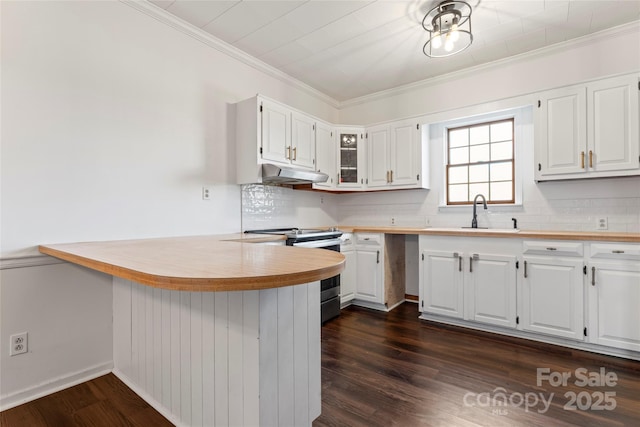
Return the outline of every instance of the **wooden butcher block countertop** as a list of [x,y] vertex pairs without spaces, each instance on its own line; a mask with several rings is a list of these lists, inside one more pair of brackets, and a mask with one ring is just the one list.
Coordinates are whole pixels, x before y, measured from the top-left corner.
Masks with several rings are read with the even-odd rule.
[[423,228],[392,226],[342,226],[337,227],[344,232],[355,232],[359,233],[366,232],[393,234],[407,234],[452,236],[475,237],[493,237],[539,239],[593,241],[625,242],[634,243],[640,243],[640,233],[616,232],[606,232],[555,231],[533,230],[495,229],[450,228],[434,227]]
[[186,291],[232,291],[266,289],[312,282],[338,275],[344,268],[344,256],[337,252],[325,250],[276,245],[261,245],[256,243],[283,240],[284,236],[251,235],[235,234],[220,236],[198,236],[95,242],[41,245],[40,252],[73,263],[115,276],[158,288]]

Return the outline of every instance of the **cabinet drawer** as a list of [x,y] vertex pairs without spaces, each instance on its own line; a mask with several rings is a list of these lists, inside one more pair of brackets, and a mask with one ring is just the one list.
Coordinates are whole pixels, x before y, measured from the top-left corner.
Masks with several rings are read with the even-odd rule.
[[356,236],[356,243],[359,245],[375,245],[380,246],[382,243],[382,234],[366,233],[358,233]]
[[584,245],[580,242],[569,242],[547,241],[523,241],[523,254],[531,254],[557,256],[577,256],[582,257]]
[[341,239],[341,251],[351,249],[355,243],[354,238],[355,235],[351,233],[343,233],[343,234],[340,239]]
[[640,260],[640,245],[625,244],[617,243],[606,243],[602,244],[591,244],[590,251],[591,258],[619,259],[622,260]]

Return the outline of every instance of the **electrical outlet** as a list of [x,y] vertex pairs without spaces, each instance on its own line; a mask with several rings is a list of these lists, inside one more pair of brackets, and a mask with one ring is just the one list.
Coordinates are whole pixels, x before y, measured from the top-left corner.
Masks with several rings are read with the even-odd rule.
[[599,217],[598,219],[597,217],[596,228],[598,230],[608,230],[608,218],[606,217]]
[[391,225],[395,225],[395,218],[392,217],[391,220]]
[[209,186],[203,186],[202,189],[202,199],[205,200],[211,200],[212,195],[213,191],[213,187]]
[[28,351],[28,335],[27,331],[22,333],[16,334],[10,336],[10,356],[13,356],[25,353]]

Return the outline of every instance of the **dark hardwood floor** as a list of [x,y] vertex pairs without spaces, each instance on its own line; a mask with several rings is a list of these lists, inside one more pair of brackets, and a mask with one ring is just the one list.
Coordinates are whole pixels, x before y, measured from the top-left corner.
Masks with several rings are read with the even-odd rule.
[[[458,328],[418,320],[417,305],[405,303],[388,314],[356,307],[344,309],[340,317],[322,328],[322,414],[314,423],[314,427],[335,426],[569,426],[640,426],[640,362],[631,361]],[[136,395],[113,375],[110,374],[0,413],[1,427],[80,426],[172,426],[168,421]],[[580,368],[600,379],[600,369],[617,377],[616,385],[579,387],[575,372]],[[566,385],[554,387],[547,380],[537,386],[537,368],[549,368],[549,374],[567,372],[572,373]],[[492,401],[501,402],[500,391],[506,399],[506,406],[491,406]],[[571,404],[572,393],[578,398]],[[564,409],[568,404],[576,409]]]
[[[344,309],[339,319],[328,323],[322,328],[322,414],[314,423],[314,427],[337,426],[640,426],[640,362],[636,362],[485,333],[418,320],[417,304],[405,303],[388,314],[355,307]],[[617,376],[616,386],[580,387],[583,376],[595,375],[599,378],[601,367]],[[549,368],[549,374],[567,372],[572,373],[565,386],[552,386],[545,380],[537,386],[537,368]],[[501,391],[506,399],[506,406],[492,406],[492,402],[504,402],[499,398]],[[574,406],[570,399],[575,393],[577,400]],[[605,398],[605,392],[616,393]],[[565,409],[565,404],[576,409]],[[523,401],[530,402],[527,409]]]
[[0,427],[65,427],[84,426],[107,427],[125,426],[144,427],[170,427],[174,425],[170,422],[138,396],[113,374],[109,374],[8,410],[0,412]]

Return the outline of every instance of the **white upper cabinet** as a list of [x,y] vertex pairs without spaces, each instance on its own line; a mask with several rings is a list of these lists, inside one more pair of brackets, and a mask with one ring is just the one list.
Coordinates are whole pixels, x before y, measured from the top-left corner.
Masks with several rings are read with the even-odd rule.
[[639,132],[639,114],[638,93],[640,89],[637,76],[608,79],[587,85],[587,116],[588,120],[587,137],[589,152],[589,168],[595,172],[606,171],[631,170],[638,171],[640,164],[639,155],[640,151]]
[[549,91],[540,94],[538,103],[535,160],[536,181],[631,175],[640,175],[639,105],[638,94],[640,89],[637,74],[633,74]]
[[315,168],[316,140],[316,123],[314,118],[297,112],[291,112],[291,119],[292,134],[291,139],[291,151],[288,157],[292,164],[295,165],[312,169]]
[[236,146],[237,180],[239,184],[257,183],[262,182],[261,165],[265,163],[271,163],[283,166],[293,166],[311,170],[315,169],[316,141],[316,119],[287,106],[258,95],[258,96],[236,103]]
[[420,176],[421,154],[419,124],[414,120],[404,120],[388,124],[367,128],[368,156],[368,188],[389,189],[397,187],[408,188],[416,188],[421,186]]
[[327,174],[329,178],[326,182],[313,184],[313,188],[331,189],[335,188],[338,182],[336,153],[337,153],[335,136],[336,132],[334,128],[322,122],[316,122],[316,171]]
[[537,170],[539,177],[586,172],[584,165],[585,160],[586,126],[586,91],[583,86],[558,89],[542,94],[539,101],[537,143]]
[[369,128],[366,132],[368,145],[368,176],[366,184],[369,188],[384,187],[390,184],[389,175],[390,177],[389,168],[390,134],[388,125],[381,125]]
[[390,180],[392,186],[405,185],[414,186],[420,184],[421,145],[420,130],[419,124],[414,120],[406,120],[391,124],[390,159]]
[[364,129],[360,127],[351,127],[347,128],[338,128],[337,131],[338,140],[337,144],[338,148],[338,175],[337,190],[360,190],[365,186],[366,166],[366,148],[364,142]]
[[291,110],[279,104],[265,100],[260,100],[260,107],[261,137],[262,160],[266,160],[281,163],[289,163],[291,148]]

